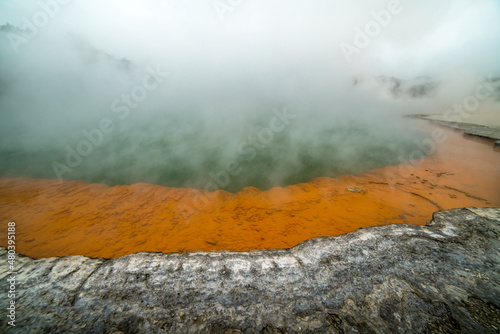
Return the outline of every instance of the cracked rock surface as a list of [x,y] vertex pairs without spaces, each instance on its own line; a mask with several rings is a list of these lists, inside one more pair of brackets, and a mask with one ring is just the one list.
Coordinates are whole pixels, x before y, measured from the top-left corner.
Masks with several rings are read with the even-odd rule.
[[79,256],[35,260],[21,255],[17,256],[16,295],[16,328],[8,328],[6,313],[9,271],[5,247],[1,248],[0,275],[0,332],[33,333],[413,333],[498,333],[500,329],[500,209],[467,208],[438,212],[427,226],[394,225],[366,228],[341,236],[312,239],[291,249],[244,252],[203,252],[179,254],[139,253],[113,259],[95,259]]

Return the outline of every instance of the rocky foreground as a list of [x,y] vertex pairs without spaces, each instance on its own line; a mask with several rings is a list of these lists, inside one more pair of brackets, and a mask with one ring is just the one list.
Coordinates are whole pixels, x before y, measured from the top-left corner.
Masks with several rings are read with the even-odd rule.
[[438,212],[427,226],[399,225],[365,228],[340,236],[309,240],[291,249],[247,252],[213,252],[177,254],[140,253],[113,259],[95,259],[79,256],[35,260],[21,255],[17,257],[15,330],[7,324],[8,284],[9,271],[5,248],[1,249],[0,286],[1,332],[30,333],[398,333],[498,333],[500,328],[500,209],[467,208]]

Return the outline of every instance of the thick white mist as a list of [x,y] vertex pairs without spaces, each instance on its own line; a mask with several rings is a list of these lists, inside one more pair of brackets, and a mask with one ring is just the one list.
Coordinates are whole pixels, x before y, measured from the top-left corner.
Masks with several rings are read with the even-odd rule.
[[[499,75],[500,27],[500,9],[497,1],[399,1],[398,14],[348,61],[341,47],[342,43],[355,45],[356,34],[394,3],[390,1],[241,1],[221,13],[220,1],[133,1],[41,1],[7,1],[0,2],[0,113],[0,150],[5,163],[0,171],[2,176],[24,176],[54,178],[53,161],[65,164],[68,146],[75,149],[86,138],[83,132],[98,128],[103,119],[112,120],[113,129],[65,178],[114,184],[140,182],[158,183],[163,185],[203,187],[210,175],[236,159],[244,169],[229,189],[236,190],[247,185],[266,187],[304,181],[314,177],[356,173],[398,162],[397,157],[412,149],[422,134],[412,128],[411,122],[402,118],[405,114],[443,111],[472,92],[479,76]],[[395,96],[375,79],[381,75],[411,81],[423,76],[436,83],[436,88],[422,96]],[[123,97],[142,85],[150,70],[157,68],[170,74],[123,118],[117,107],[124,107]],[[269,126],[274,116],[273,110],[285,108],[296,117],[281,132],[274,134],[270,143],[258,148],[250,145],[250,138]],[[48,21],[34,33],[27,24],[55,3],[59,4]],[[252,162],[242,153],[242,147],[257,151]]]

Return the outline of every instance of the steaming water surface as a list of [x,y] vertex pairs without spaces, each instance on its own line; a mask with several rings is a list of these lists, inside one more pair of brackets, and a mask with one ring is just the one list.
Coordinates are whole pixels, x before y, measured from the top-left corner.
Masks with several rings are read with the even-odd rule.
[[[221,125],[210,128],[193,120],[163,119],[112,133],[103,137],[102,144],[92,146],[92,152],[87,156],[77,154],[88,150],[86,146],[77,146],[83,141],[91,142],[83,135],[64,145],[44,147],[36,150],[0,151],[0,174],[4,177],[25,177],[53,179],[57,178],[56,171],[60,168],[63,179],[83,180],[89,183],[103,183],[111,186],[138,183],[149,183],[172,187],[186,187],[204,189],[211,191],[219,189],[236,192],[249,185],[264,190],[277,186],[284,186],[309,181],[317,177],[335,177],[346,174],[358,174],[376,168],[400,163],[399,157],[407,157],[416,147],[420,133],[414,129],[412,138],[401,130],[409,128],[408,120],[385,116],[394,126],[390,128],[373,125],[377,120],[352,119],[329,117],[326,124],[317,124],[321,119],[297,117],[290,120],[288,125],[282,124],[275,114],[281,115],[284,111],[276,109],[249,123],[242,124],[240,131],[236,132]],[[74,168],[69,167],[74,162],[81,162]],[[271,131],[272,127],[282,131]]]
[[[500,206],[500,154],[492,150],[490,143],[465,138],[459,133],[444,129],[446,140],[438,146],[435,154],[420,160],[413,165],[390,166],[357,176],[344,176],[337,178],[317,178],[311,182],[262,191],[249,187],[235,194],[220,191],[204,194],[197,190],[186,188],[169,188],[147,184],[111,187],[77,181],[18,179],[0,179],[0,219],[9,220],[14,217],[23,223],[16,246],[19,252],[35,257],[45,257],[83,254],[95,257],[116,257],[140,251],[181,252],[193,250],[248,250],[268,248],[288,248],[310,238],[343,234],[362,227],[393,223],[425,224],[436,210],[470,206],[495,207]],[[486,161],[491,163],[480,164],[476,161]],[[1,242],[6,245],[6,237]]]

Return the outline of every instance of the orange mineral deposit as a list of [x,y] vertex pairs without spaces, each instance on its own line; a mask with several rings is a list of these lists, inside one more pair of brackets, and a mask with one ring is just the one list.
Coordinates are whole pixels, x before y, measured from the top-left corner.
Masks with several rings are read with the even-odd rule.
[[[339,235],[364,227],[394,223],[425,224],[437,210],[470,206],[485,207],[500,207],[500,152],[494,150],[491,143],[465,137],[460,133],[444,129],[448,139],[438,146],[434,154],[416,161],[412,165],[390,166],[357,176],[348,175],[337,178],[316,178],[310,182],[262,191],[249,187],[235,194],[221,191],[206,194],[206,199],[200,201],[198,191],[194,189],[174,188],[145,184],[109,187],[101,184],[87,184],[83,182],[15,178],[11,179],[0,179],[0,220],[6,225],[8,221],[16,221],[16,251],[36,258],[57,256],[78,255],[112,258],[143,251],[162,252],[174,252],[228,250],[240,251],[291,247],[310,238]],[[4,233],[0,243],[5,246],[7,241]]]

